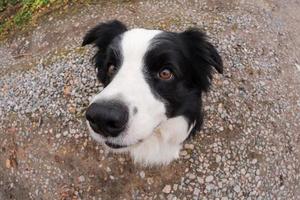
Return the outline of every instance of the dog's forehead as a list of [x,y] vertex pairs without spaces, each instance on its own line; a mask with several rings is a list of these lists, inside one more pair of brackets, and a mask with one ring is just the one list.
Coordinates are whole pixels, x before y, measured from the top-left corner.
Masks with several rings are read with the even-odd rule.
[[132,29],[126,32],[125,32],[123,36],[122,37],[121,45],[123,56],[125,59],[132,58],[142,58],[143,56],[146,52],[151,44],[151,40],[156,36],[163,32],[164,31],[159,30],[139,29]]

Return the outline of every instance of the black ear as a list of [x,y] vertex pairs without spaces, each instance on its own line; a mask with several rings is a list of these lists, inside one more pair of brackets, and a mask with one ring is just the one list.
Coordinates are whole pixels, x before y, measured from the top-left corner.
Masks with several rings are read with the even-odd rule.
[[212,77],[213,71],[213,66],[219,73],[223,73],[223,64],[222,60],[215,47],[209,42],[208,43],[207,37],[205,33],[197,29],[193,28],[194,29],[189,29],[179,34],[183,40],[183,41],[187,48],[188,52],[188,58],[194,70],[193,74],[197,80],[198,85],[202,90],[207,91],[210,85]]
[[88,31],[88,33],[84,36],[82,46],[84,46],[88,44],[92,44],[92,43],[100,49],[106,49],[113,39],[117,36],[123,33],[128,30],[124,24],[117,20],[112,20],[114,21],[109,21],[105,23],[101,23],[99,24],[95,27]]

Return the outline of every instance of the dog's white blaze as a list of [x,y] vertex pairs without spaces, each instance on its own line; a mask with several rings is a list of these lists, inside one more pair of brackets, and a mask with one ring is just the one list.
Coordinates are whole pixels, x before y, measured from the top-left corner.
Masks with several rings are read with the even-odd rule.
[[[138,141],[147,137],[152,134],[153,129],[162,121],[166,120],[166,111],[163,102],[157,99],[152,93],[149,85],[146,81],[143,73],[144,63],[143,59],[145,54],[147,51],[150,44],[150,40],[161,31],[154,30],[138,29],[132,29],[132,30],[125,32],[122,38],[121,45],[121,49],[123,57],[123,64],[111,83],[100,93],[96,95],[93,101],[110,100],[118,99],[126,103],[130,111],[128,127],[126,133],[122,133],[118,138],[110,138],[110,140],[119,144],[129,145],[137,143]],[[137,114],[133,114],[133,111],[136,106],[137,110]]]

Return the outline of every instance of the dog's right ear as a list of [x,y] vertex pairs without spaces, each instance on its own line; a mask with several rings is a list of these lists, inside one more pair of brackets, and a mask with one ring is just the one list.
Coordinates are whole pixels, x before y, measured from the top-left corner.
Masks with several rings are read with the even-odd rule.
[[114,21],[109,21],[105,23],[101,23],[99,24],[95,27],[88,31],[88,33],[84,36],[82,46],[84,46],[88,44],[95,44],[99,49],[104,50],[105,50],[114,38],[119,35],[127,31],[127,27],[121,22],[117,20],[112,20]]

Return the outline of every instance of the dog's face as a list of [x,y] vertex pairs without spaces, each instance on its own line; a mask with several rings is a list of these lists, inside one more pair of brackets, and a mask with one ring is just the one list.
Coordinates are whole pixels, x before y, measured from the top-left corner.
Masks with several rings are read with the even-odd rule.
[[[208,91],[212,76],[213,66],[218,72],[222,73],[222,61],[215,48],[206,40],[206,36],[200,31],[192,29],[180,33],[168,32],[158,30],[136,29],[128,30],[120,21],[112,21],[100,24],[88,32],[84,38],[83,45],[94,43],[99,49],[94,58],[95,62],[97,77],[104,85],[104,90],[95,96],[87,110],[86,115],[91,133],[93,138],[100,142],[105,143],[108,147],[116,149],[125,149],[146,140],[152,134],[154,130],[169,119],[182,115],[186,121],[189,130],[199,128],[201,124],[201,91]],[[187,137],[190,131],[186,131]]]

